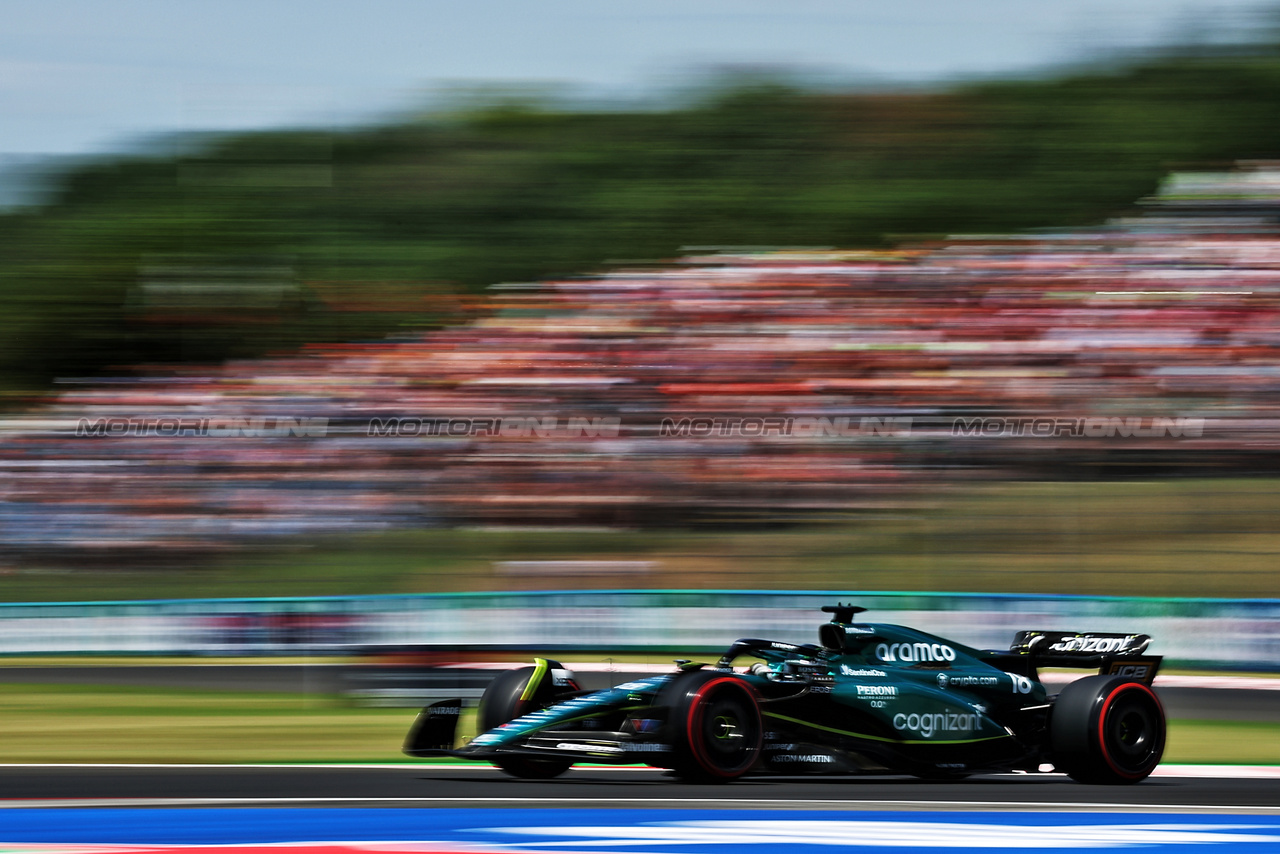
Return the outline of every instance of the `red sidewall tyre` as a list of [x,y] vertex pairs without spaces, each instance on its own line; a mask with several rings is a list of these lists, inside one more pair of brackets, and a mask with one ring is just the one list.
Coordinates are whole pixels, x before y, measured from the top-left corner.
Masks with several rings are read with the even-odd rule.
[[725,673],[700,671],[678,676],[668,689],[674,770],[682,777],[692,782],[729,782],[749,772],[759,759],[763,744],[763,721],[755,691],[745,681]]
[[1117,776],[1132,782],[1146,778],[1156,766],[1163,754],[1165,735],[1165,720],[1162,705],[1154,692],[1148,686],[1138,683],[1127,683],[1113,687],[1103,700],[1097,716],[1097,743],[1101,754],[1109,769]]
[[1050,742],[1054,766],[1081,782],[1105,784],[1134,783],[1146,778],[1157,766],[1163,754],[1166,735],[1165,714],[1159,698],[1148,686],[1115,676],[1093,676],[1071,683],[1061,692],[1053,709],[1050,722]]

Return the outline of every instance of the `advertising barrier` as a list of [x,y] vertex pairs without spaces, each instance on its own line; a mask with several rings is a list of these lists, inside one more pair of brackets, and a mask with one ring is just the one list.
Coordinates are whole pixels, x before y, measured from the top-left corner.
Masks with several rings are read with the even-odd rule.
[[816,642],[821,606],[849,600],[868,608],[864,621],[908,624],[978,648],[1006,649],[1019,629],[1148,633],[1153,639],[1150,650],[1175,666],[1264,671],[1280,668],[1280,600],[1217,600],[897,592],[596,590],[572,591],[368,596],[359,597],[226,599],[0,605],[0,655],[90,654],[235,656],[348,654],[369,649],[437,646],[456,650],[531,651],[692,652],[721,650],[737,637],[754,636],[799,643]]

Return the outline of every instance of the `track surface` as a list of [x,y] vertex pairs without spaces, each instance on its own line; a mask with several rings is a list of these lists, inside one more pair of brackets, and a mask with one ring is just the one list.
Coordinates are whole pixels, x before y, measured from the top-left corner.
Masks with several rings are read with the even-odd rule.
[[755,778],[719,787],[680,784],[651,769],[580,767],[553,781],[523,782],[484,766],[0,766],[0,800],[3,806],[62,803],[144,803],[150,801],[280,805],[336,805],[479,806],[638,807],[673,806],[737,808],[908,809],[1098,809],[1280,811],[1280,779],[1152,778],[1138,785],[1118,787],[1084,786],[1055,775],[993,775],[945,784],[900,777],[822,778]]

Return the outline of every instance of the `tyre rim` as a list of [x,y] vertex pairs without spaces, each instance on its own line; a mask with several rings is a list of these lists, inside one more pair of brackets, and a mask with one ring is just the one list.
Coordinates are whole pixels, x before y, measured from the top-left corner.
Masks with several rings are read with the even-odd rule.
[[737,757],[750,752],[751,742],[749,727],[746,723],[746,714],[740,703],[734,700],[721,700],[712,703],[712,707],[708,709],[705,719],[707,723],[706,730],[708,747],[723,759],[733,761]]
[[1149,713],[1135,704],[1127,704],[1113,711],[1113,719],[1109,731],[1117,759],[1128,765],[1141,766],[1151,753],[1152,727]]
[[1122,752],[1128,755],[1139,755],[1146,752],[1146,746],[1150,737],[1150,725],[1148,717],[1137,710],[1126,710],[1117,722],[1116,727],[1116,734],[1118,743]]
[[739,721],[736,715],[723,713],[716,716],[712,722],[712,735],[718,741],[744,738],[744,734],[741,730]]

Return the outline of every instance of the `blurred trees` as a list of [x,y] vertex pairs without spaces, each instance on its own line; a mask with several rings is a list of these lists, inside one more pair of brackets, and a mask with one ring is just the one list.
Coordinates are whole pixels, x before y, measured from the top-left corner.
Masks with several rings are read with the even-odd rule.
[[1123,211],[1174,168],[1280,155],[1280,56],[1260,50],[1250,55],[1168,57],[1059,79],[970,85],[926,93],[834,94],[754,81],[666,111],[583,111],[516,101],[386,126],[337,132],[263,132],[212,139],[177,156],[116,159],[81,167],[63,176],[49,204],[0,218],[0,391],[38,390],[55,376],[84,376],[147,362],[203,361],[289,349],[307,341],[363,338],[456,321],[475,309],[469,298],[491,283],[572,275],[618,260],[669,259],[684,245],[804,245],[881,246],[912,236],[1087,224]]

